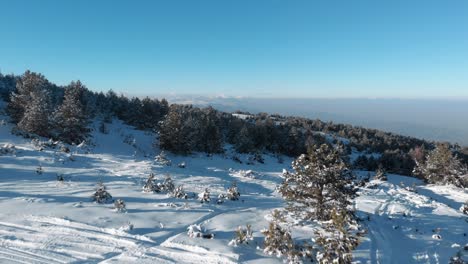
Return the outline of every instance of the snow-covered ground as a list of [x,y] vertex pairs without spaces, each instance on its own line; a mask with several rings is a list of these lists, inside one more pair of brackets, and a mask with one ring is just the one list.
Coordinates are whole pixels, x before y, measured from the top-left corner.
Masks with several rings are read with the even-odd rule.
[[[154,135],[136,130],[115,121],[108,128],[110,134],[102,134],[96,130],[92,134],[93,145],[71,147],[71,154],[61,153],[58,149],[46,148],[41,151],[29,140],[11,134],[11,124],[0,125],[0,147],[7,143],[15,145],[16,153],[0,155],[0,263],[233,263],[283,263],[280,259],[265,255],[261,250],[263,237],[260,231],[268,226],[268,215],[273,209],[283,207],[284,203],[274,189],[281,180],[282,168],[288,168],[292,159],[286,158],[283,164],[279,164],[276,157],[265,155],[265,164],[247,165],[247,155],[238,155],[243,163],[233,161],[229,154],[209,156],[200,153],[189,156],[168,155],[172,162],[172,166],[159,165],[153,158],[160,151],[153,146]],[[389,182],[370,181],[376,186],[362,189],[355,205],[364,226],[368,228],[368,233],[355,253],[356,262],[365,263],[444,263],[467,243],[468,222],[458,209],[468,197],[466,190],[443,186],[426,186],[412,178],[390,175]],[[212,203],[202,204],[193,198],[187,200],[172,198],[164,194],[143,193],[142,188],[150,172],[154,172],[160,181],[169,173],[177,186],[182,184],[187,192],[197,194],[208,188],[211,193]],[[128,210],[125,214],[116,212],[111,204],[98,204],[91,201],[96,185],[101,180],[115,199],[124,199]],[[252,225],[254,239],[250,244],[236,247],[228,245],[238,226]],[[235,179],[242,194],[239,201],[228,201],[216,205],[217,194],[224,193]],[[210,233],[215,235],[214,239],[190,238],[186,230],[191,224],[201,224]],[[294,232],[302,237],[310,237],[312,229],[305,227]],[[416,193],[404,188],[416,184]],[[245,177],[246,170],[252,170],[253,177]],[[64,182],[56,181],[58,174],[63,174]],[[43,174],[36,174],[37,167],[42,166]],[[177,167],[180,162],[186,162],[186,168]],[[432,238],[440,234],[440,239]]]

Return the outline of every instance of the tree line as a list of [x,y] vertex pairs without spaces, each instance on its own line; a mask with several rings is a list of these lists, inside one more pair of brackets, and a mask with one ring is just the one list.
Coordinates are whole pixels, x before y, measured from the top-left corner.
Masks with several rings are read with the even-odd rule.
[[[410,175],[416,163],[410,152],[420,146],[428,150],[436,148],[436,143],[411,137],[399,135],[378,130],[299,117],[262,113],[255,114],[239,112],[235,114],[219,111],[209,107],[201,108],[190,105],[170,104],[164,99],[128,97],[110,90],[106,93],[91,91],[78,81],[73,82],[65,86],[58,86],[50,82],[41,74],[27,71],[20,76],[0,74],[0,97],[8,103],[7,110],[12,122],[17,125],[19,133],[49,137],[69,143],[79,143],[89,135],[88,125],[90,120],[97,117],[108,123],[115,117],[138,129],[154,131],[158,136],[161,149],[181,154],[188,154],[192,152],[222,153],[227,143],[232,145],[235,150],[241,153],[257,153],[269,152],[296,157],[306,152],[310,147],[325,144],[338,146],[346,156],[354,152],[360,153],[352,165],[358,169],[374,170],[381,166],[389,172]],[[468,151],[456,145],[448,145],[465,164],[468,160]]]

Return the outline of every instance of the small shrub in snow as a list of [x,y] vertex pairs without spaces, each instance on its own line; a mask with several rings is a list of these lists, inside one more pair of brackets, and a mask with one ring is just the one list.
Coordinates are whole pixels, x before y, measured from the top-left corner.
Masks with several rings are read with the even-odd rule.
[[178,167],[181,168],[186,168],[186,163],[184,162],[182,162],[178,164]]
[[157,184],[156,183],[154,177],[155,177],[153,173],[150,173],[150,174],[143,188],[143,191],[148,193],[151,192],[160,192],[161,190],[159,185]]
[[187,194],[184,190],[183,186],[181,185],[178,186],[178,187],[174,189],[173,194],[173,195],[175,198],[184,199],[188,199],[188,195]]
[[239,200],[240,195],[240,191],[239,193],[236,181],[233,181],[231,187],[228,188],[227,193],[227,198],[230,200]]
[[10,154],[12,155],[16,154],[16,149],[15,145],[8,143],[7,143],[0,147],[0,155],[6,155]]
[[126,206],[125,202],[121,199],[117,199],[114,203],[114,208],[115,208],[117,212],[126,212]]
[[437,240],[441,240],[442,238],[440,234],[434,234],[433,233],[432,238]]
[[57,181],[59,182],[63,182],[64,181],[64,177],[63,174],[57,174]]
[[164,181],[160,186],[161,190],[166,192],[169,193],[173,193],[175,188],[175,186],[171,177],[169,176],[171,175],[166,175],[166,177]]
[[112,197],[109,192],[107,192],[106,188],[102,182],[100,182],[97,187],[95,192],[92,197],[92,200],[98,203],[108,203],[113,201]]
[[222,193],[218,195],[217,204],[223,204],[225,199],[226,199],[226,195]]
[[214,234],[208,233],[206,233],[206,230],[199,224],[200,225],[192,224],[194,225],[190,225],[187,230],[187,235],[192,238],[199,238],[212,239],[214,238]]
[[163,165],[167,166],[171,166],[172,162],[169,160],[164,151],[161,151],[161,153],[155,157],[155,161],[160,164]]
[[245,229],[241,226],[239,226],[237,230],[235,232],[235,236],[229,243],[230,246],[237,246],[241,244],[248,244],[250,240],[251,242],[253,239],[253,233],[251,229],[251,225],[247,224]]
[[209,203],[210,201],[210,193],[207,187],[204,192],[198,194],[198,200],[202,203]]
[[38,175],[42,175],[43,171],[43,167],[40,165],[39,165],[36,170],[36,172]]
[[383,181],[387,181],[387,176],[385,170],[381,167],[380,167],[376,170],[375,174],[374,179]]
[[468,215],[468,200],[460,207],[460,211],[464,214]]

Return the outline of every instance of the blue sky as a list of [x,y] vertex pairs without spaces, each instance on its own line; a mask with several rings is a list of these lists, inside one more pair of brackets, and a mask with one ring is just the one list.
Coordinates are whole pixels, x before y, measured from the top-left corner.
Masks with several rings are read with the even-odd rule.
[[419,0],[406,1],[348,1],[344,0],[310,1],[245,0],[233,1],[208,0],[136,1],[101,1],[0,0],[0,68],[3,73],[21,73],[28,69],[42,73],[52,81],[62,85],[78,78],[93,90],[113,90],[134,94],[191,94],[269,97],[331,97],[468,98],[468,0],[441,1]]

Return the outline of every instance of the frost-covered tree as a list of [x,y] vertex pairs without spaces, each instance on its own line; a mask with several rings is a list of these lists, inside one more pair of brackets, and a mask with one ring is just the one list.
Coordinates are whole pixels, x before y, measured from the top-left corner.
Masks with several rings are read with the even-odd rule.
[[414,170],[414,174],[422,176],[428,183],[448,184],[452,184],[456,186],[465,188],[468,187],[468,170],[467,168],[450,149],[448,144],[439,144],[435,149],[428,153],[428,154],[423,162],[417,162],[417,165]]
[[64,99],[61,106],[54,112],[54,125],[58,138],[68,143],[78,143],[84,140],[88,131],[87,127],[88,119],[85,113],[84,107],[81,102],[82,95],[86,88],[82,85],[80,81],[72,82],[65,90]]
[[29,71],[27,71],[16,81],[16,91],[12,93],[10,97],[10,101],[7,108],[7,111],[11,118],[14,123],[20,122],[26,110],[28,104],[30,104],[32,99],[32,93],[37,93],[37,91],[43,91],[48,84],[48,82],[43,75]]
[[45,137],[49,136],[50,128],[50,108],[49,99],[47,93],[45,89],[36,89],[30,93],[30,101],[26,105],[24,109],[24,113],[21,119],[17,125],[19,129],[25,132],[34,134]]
[[314,241],[315,242],[314,247],[316,251],[316,259],[318,263],[328,264],[329,263],[336,263],[345,264],[352,263],[352,250],[356,248],[359,243],[358,237],[354,234],[357,229],[357,225],[348,212],[344,211],[339,212],[333,209],[331,221],[325,223],[325,230],[316,231]]
[[375,173],[374,179],[383,181],[387,181],[387,177],[386,172],[382,166],[379,166]]
[[290,231],[283,227],[281,224],[284,220],[278,210],[274,210],[272,214],[273,219],[270,221],[268,229],[262,230],[263,235],[265,236],[264,243],[264,252],[269,255],[274,255],[278,257],[287,256],[289,252],[294,250],[294,245]]
[[126,206],[125,202],[121,199],[117,199],[114,203],[114,207],[117,212],[126,212]]
[[211,199],[210,198],[210,193],[207,187],[204,192],[198,194],[198,200],[202,203],[209,203]]
[[241,226],[239,226],[235,232],[235,236],[234,237],[229,243],[229,245],[233,246],[237,246],[243,244],[248,244],[250,240],[251,242],[253,239],[253,232],[250,224],[247,224],[245,228]]
[[231,186],[229,187],[227,191],[227,195],[226,195],[229,200],[239,200],[240,194],[240,193],[237,186],[237,182],[235,181],[233,181]]
[[460,208],[460,211],[464,214],[468,215],[468,200],[466,201],[465,202]]
[[175,198],[183,199],[187,199],[188,197],[188,196],[184,189],[182,185],[180,185],[174,189],[173,193],[172,193]]
[[173,193],[175,188],[174,182],[173,181],[170,175],[166,175],[166,176],[163,183],[161,185],[161,190],[166,192],[169,193]]
[[106,189],[105,185],[101,182],[99,182],[95,192],[92,196],[92,200],[95,202],[100,203],[109,203],[113,201],[112,196]]
[[148,192],[146,193],[153,192],[159,192],[161,191],[160,187],[155,181],[155,177],[154,173],[151,172],[143,188],[143,192]]
[[305,220],[329,220],[333,209],[341,210],[345,210],[350,203],[350,199],[355,193],[351,185],[352,181],[352,175],[341,158],[338,151],[323,143],[320,147],[310,150],[308,155],[303,154],[293,161],[292,166],[295,172],[284,174],[284,181],[278,190],[288,202],[287,210]]

